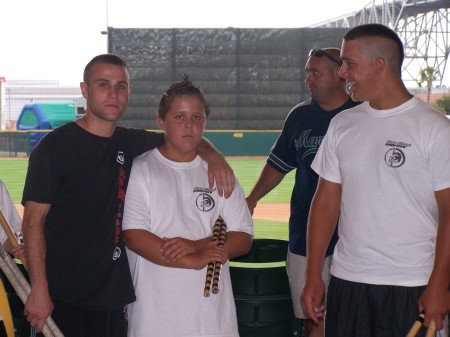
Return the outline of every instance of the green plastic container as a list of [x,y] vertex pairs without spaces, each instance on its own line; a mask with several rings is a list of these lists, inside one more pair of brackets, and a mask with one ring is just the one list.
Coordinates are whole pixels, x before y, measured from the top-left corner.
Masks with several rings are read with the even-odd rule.
[[249,254],[232,260],[230,267],[231,278],[236,306],[240,337],[291,337],[294,315],[285,263],[288,246],[288,242],[283,240],[269,239],[254,239],[252,248]]

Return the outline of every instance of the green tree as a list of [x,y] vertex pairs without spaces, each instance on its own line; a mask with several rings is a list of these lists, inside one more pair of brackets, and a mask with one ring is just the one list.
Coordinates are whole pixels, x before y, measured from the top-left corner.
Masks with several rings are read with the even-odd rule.
[[417,83],[419,87],[422,87],[423,82],[424,83],[426,84],[427,92],[427,103],[429,103],[430,99],[432,84],[433,81],[437,80],[438,70],[432,67],[428,66],[423,69],[420,70],[419,75],[420,79]]
[[450,115],[450,95],[446,95],[436,101],[433,105],[434,105],[434,107],[441,111],[441,112],[445,114]]

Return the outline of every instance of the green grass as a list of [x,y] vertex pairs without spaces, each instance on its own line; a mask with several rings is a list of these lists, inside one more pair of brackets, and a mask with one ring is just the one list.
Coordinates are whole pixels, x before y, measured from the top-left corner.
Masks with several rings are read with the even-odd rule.
[[[229,158],[228,161],[234,171],[236,176],[244,190],[245,194],[248,195],[256,182],[266,162],[266,159],[262,159],[259,157],[255,158],[249,158],[241,159]],[[292,189],[295,177],[293,171],[288,174],[278,186],[263,198],[260,202],[281,203],[289,203],[290,201]]]
[[[21,198],[28,162],[28,158],[9,158],[7,159],[0,159],[0,178],[6,185],[15,203],[19,203]],[[230,158],[228,161],[233,169],[235,174],[244,190],[245,194],[248,195],[256,182],[265,164],[265,160],[259,157],[254,159],[250,158],[240,159]],[[261,200],[261,202],[280,203],[289,203],[294,179],[294,173],[290,172],[285,178],[277,187]]]
[[279,222],[267,220],[254,220],[254,236],[257,238],[264,238],[277,239],[288,240],[288,224],[284,222]]
[[14,202],[16,203],[20,203],[26,175],[26,171],[28,166],[28,158],[10,158],[5,159],[0,159],[0,179],[2,180],[9,191]]
[[[246,196],[249,194],[256,182],[266,162],[266,158],[260,159],[262,157],[238,159],[234,157],[227,159],[244,191]],[[284,222],[279,222],[267,220],[262,220],[254,219],[254,232],[255,238],[268,238],[288,240],[288,224]],[[277,187],[265,196],[259,203],[289,203],[290,200],[295,177],[294,172],[290,172]]]
[[[20,203],[28,164],[28,158],[9,158],[0,160],[0,179],[4,182],[10,193],[12,198],[15,203]],[[254,158],[237,159],[234,157],[228,159],[246,195],[248,195],[256,182],[265,164],[265,160],[260,157]],[[264,220],[254,220],[255,228],[255,237],[260,238],[275,238],[288,240],[288,228],[287,223]],[[294,178],[294,173],[290,172],[285,178],[276,188],[260,201],[260,203],[268,202],[273,203],[289,203],[291,195]]]

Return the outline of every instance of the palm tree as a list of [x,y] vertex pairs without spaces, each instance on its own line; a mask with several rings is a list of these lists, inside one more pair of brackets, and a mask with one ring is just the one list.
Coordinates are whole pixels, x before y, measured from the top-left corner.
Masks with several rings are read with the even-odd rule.
[[428,66],[423,69],[421,69],[419,73],[420,81],[417,82],[418,86],[421,87],[423,83],[426,83],[427,91],[427,103],[429,103],[430,99],[432,84],[433,81],[437,80],[438,70],[430,66]]

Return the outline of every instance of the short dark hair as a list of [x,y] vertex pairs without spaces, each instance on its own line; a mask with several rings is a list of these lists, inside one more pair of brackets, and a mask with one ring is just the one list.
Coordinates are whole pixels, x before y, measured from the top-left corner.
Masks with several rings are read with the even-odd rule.
[[399,62],[400,68],[402,64],[404,59],[404,51],[403,44],[399,37],[397,33],[385,25],[372,23],[373,24],[368,24],[360,25],[350,29],[344,36],[344,41],[349,41],[354,40],[359,38],[370,37],[381,37],[386,38],[392,41],[396,44],[398,50]]
[[83,81],[88,84],[90,74],[92,67],[96,64],[110,64],[120,66],[124,68],[127,72],[129,75],[129,69],[126,63],[122,58],[117,55],[113,54],[102,54],[95,56],[86,66],[84,70],[83,77]]
[[207,119],[210,114],[210,109],[207,101],[201,89],[193,84],[190,78],[190,74],[184,74],[182,82],[176,83],[170,86],[163,94],[160,101],[157,114],[160,118],[164,120],[168,111],[170,110],[172,102],[174,101],[174,99],[183,95],[194,96],[198,98],[202,102]]

